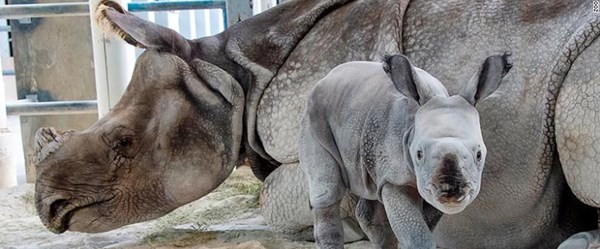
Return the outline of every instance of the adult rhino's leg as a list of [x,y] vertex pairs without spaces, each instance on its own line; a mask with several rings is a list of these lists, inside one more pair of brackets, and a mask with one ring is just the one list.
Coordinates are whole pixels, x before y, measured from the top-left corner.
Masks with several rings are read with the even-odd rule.
[[362,229],[366,233],[374,248],[378,249],[397,248],[397,241],[393,233],[385,212],[383,205],[378,201],[369,200],[361,198],[359,199],[356,209],[356,217]]
[[[560,90],[556,105],[556,114],[555,119],[557,148],[564,174],[569,186],[577,198],[586,204],[600,209],[600,57],[600,41],[596,40],[582,53],[577,57],[568,73]],[[576,234],[561,244],[560,248],[600,248],[600,232],[596,223],[595,230]],[[600,28],[597,21],[594,29]]]
[[[266,223],[271,226],[274,230],[296,240],[314,241],[313,228],[314,217],[309,203],[308,190],[308,184],[304,173],[298,163],[281,165],[265,179],[261,196],[261,211]],[[354,196],[348,194],[342,199],[341,206],[342,225],[344,230],[344,242],[351,242],[363,239],[365,236],[354,216],[354,212],[357,200]]]

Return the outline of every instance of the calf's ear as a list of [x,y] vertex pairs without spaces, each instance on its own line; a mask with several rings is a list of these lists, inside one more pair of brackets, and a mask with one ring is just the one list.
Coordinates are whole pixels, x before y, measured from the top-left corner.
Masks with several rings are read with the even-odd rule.
[[511,54],[509,53],[505,53],[501,55],[494,55],[487,58],[479,69],[471,78],[467,84],[460,90],[459,95],[466,99],[471,105],[476,106],[477,102],[492,94],[499,87],[503,77],[509,72],[513,65],[508,60]]
[[161,52],[168,52],[177,55],[187,61],[190,59],[192,48],[188,40],[175,31],[142,19],[124,10],[118,3],[108,0],[101,0],[96,8],[95,14],[95,18],[98,25],[103,28],[105,33],[111,33],[115,34],[128,43],[139,48],[151,49],[155,49]]
[[388,75],[397,89],[406,96],[415,99],[421,106],[428,101],[434,96],[439,95],[447,96],[447,91],[439,81],[424,71],[413,67],[411,63],[405,55],[393,55],[391,56],[386,56],[384,60],[384,70]]

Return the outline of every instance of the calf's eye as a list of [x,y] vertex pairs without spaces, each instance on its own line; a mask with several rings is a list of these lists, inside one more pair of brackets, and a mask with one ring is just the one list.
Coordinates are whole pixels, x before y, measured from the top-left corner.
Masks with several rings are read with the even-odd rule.
[[482,157],[482,155],[481,151],[478,151],[476,155],[476,159],[478,162],[481,161]]
[[422,150],[418,150],[417,153],[417,160],[420,160],[418,161],[422,160],[423,156],[423,154]]

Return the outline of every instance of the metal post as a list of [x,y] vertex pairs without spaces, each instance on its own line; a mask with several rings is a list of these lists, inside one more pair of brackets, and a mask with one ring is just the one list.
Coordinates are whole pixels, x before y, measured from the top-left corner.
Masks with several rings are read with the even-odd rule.
[[253,11],[252,0],[227,0],[226,3],[227,21],[228,27],[244,20],[253,16]]
[[[5,86],[2,74],[0,72],[0,188],[12,187],[17,185],[16,167],[13,162],[13,157],[10,151],[14,146],[12,141],[14,141],[12,133],[8,128],[6,111],[5,104]],[[0,63],[0,69],[1,67],[1,61]]]
[[[118,38],[108,35],[104,35],[95,22],[94,15],[97,4],[100,0],[92,0],[89,5],[91,21],[92,44],[93,48],[95,72],[96,88],[98,107],[98,114],[100,118],[104,116],[116,104],[123,94],[132,74],[134,61],[134,48]],[[127,0],[117,0],[125,9],[127,5]]]
[[255,15],[265,11],[277,5],[277,2],[274,0],[254,0],[255,7],[254,8],[254,12],[253,14]]

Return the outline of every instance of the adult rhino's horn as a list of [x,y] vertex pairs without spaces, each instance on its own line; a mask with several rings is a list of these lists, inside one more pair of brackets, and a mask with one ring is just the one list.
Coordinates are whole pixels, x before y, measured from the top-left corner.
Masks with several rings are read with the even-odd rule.
[[37,131],[35,136],[34,153],[33,161],[36,166],[53,153],[59,148],[63,141],[70,137],[73,131],[60,131],[52,127],[42,127]]

